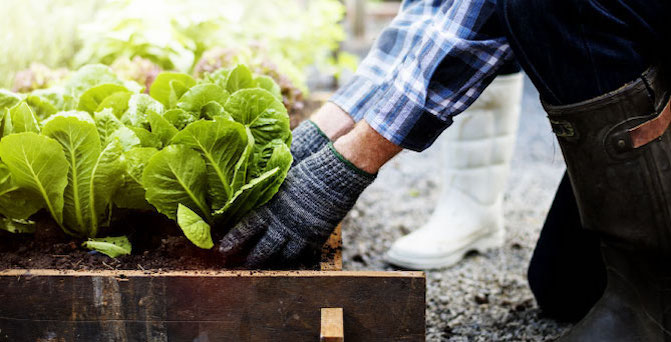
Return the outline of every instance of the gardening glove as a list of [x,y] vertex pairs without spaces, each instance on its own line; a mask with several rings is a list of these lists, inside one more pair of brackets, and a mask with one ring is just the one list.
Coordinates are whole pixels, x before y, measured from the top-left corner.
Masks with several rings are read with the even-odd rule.
[[322,148],[330,141],[326,134],[321,131],[315,123],[310,120],[305,120],[292,131],[293,139],[290,150],[293,157],[292,167],[296,165],[308,157]]
[[321,248],[337,225],[351,209],[364,189],[377,177],[361,170],[348,161],[330,143],[307,158],[289,171],[285,181],[278,192],[271,201],[247,215],[222,239],[219,250],[223,255],[226,263],[237,262],[248,268],[255,268],[267,266],[271,264],[286,266],[303,254]]

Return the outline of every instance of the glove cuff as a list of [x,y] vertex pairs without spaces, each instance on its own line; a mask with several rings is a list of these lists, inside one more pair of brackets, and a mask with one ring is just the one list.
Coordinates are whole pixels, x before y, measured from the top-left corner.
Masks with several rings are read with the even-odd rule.
[[372,177],[373,179],[377,176],[376,175],[363,170],[359,168],[351,162],[348,160],[340,153],[336,150],[332,142],[328,142],[328,146],[331,151],[344,165],[348,167],[352,170],[356,172],[365,177]]
[[315,123],[310,120],[305,120],[297,127],[292,131],[293,139],[290,150],[293,157],[292,166],[295,166],[306,158],[318,151],[331,141],[329,139],[326,135]]

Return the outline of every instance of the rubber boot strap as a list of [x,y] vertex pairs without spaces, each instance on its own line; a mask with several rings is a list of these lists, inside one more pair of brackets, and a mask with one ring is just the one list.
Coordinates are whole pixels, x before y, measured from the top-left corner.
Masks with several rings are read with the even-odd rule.
[[634,148],[638,148],[645,145],[662,136],[671,123],[671,100],[657,117],[628,130],[628,133],[631,140],[631,146]]

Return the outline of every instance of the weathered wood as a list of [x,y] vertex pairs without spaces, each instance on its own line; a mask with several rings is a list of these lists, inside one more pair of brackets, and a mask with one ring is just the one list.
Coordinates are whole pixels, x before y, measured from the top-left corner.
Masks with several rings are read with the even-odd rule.
[[320,308],[343,308],[345,338],[349,341],[424,341],[425,278],[422,272],[285,271],[226,271],[147,273],[140,271],[102,271],[0,270],[0,341],[278,341],[316,341],[320,335]]
[[342,270],[343,266],[342,259],[342,240],[341,225],[338,225],[331,236],[322,249],[322,259],[320,263],[320,269],[323,271],[338,271]]
[[343,316],[343,308],[321,308],[321,325],[320,342],[344,342]]

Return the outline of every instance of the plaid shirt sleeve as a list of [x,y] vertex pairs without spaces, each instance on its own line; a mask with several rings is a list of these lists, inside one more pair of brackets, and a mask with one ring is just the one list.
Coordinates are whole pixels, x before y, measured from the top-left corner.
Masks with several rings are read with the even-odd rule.
[[492,28],[492,23],[496,21],[496,0],[405,0],[397,16],[378,38],[374,46],[358,68],[352,80],[338,90],[330,100],[350,114],[355,121],[364,119],[379,133],[390,141],[404,148],[421,151],[430,146],[442,131],[452,123],[452,118],[467,108],[493,79],[503,64],[513,58],[512,52],[503,34]]

